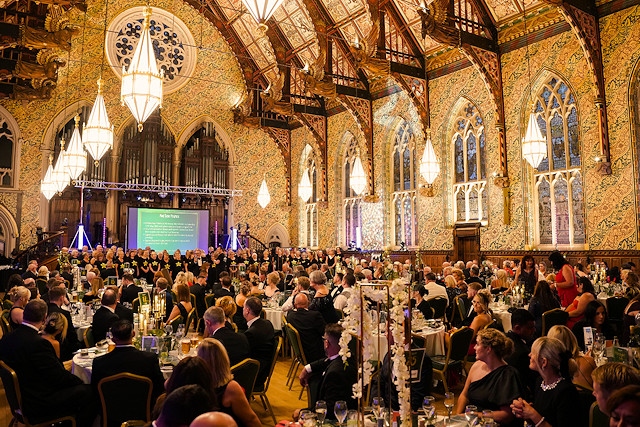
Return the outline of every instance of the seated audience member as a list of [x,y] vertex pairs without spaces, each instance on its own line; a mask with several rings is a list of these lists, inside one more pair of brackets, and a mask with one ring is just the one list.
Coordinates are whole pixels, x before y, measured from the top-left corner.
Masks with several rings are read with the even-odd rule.
[[586,308],[589,303],[596,300],[594,287],[589,278],[585,277],[581,277],[578,281],[577,288],[578,292],[578,296],[576,296],[570,305],[566,307],[565,311],[569,312],[569,318],[567,322],[567,327],[572,328],[575,324],[583,319]]
[[[215,306],[222,308],[226,319],[225,326],[234,330],[240,329],[235,323],[234,318],[237,312],[237,306],[234,300],[231,296],[225,296],[220,298],[216,299]],[[244,329],[246,329],[246,323],[243,321]]]
[[203,272],[199,274],[194,283],[190,288],[190,293],[195,296],[196,306],[196,312],[201,318],[206,310],[205,291],[207,287],[207,274]]
[[[491,296],[489,292],[483,290],[475,295],[472,300],[473,308],[476,314],[469,326],[474,332],[472,341],[469,348],[468,354],[471,355],[475,354],[475,338],[479,330],[483,329],[493,321],[489,307]],[[445,343],[449,346],[449,335],[445,335]]]
[[288,312],[294,309],[294,299],[299,293],[303,293],[309,295],[310,284],[309,277],[301,276],[293,279],[295,286],[291,294],[282,306],[281,308],[283,312]]
[[66,338],[68,327],[66,318],[61,313],[53,312],[47,316],[41,335],[43,338],[50,342],[53,347],[57,357],[61,358],[60,342]]
[[540,374],[538,384],[534,389],[534,396],[533,401],[529,402],[523,398],[519,398],[513,401],[511,408],[515,416],[539,427],[569,427],[585,425],[587,415],[575,410],[579,408],[579,397],[578,392],[571,381],[571,375],[569,371],[570,354],[559,339],[548,337],[542,337],[533,342],[530,358],[530,367]]
[[309,302],[308,295],[301,293],[296,296],[294,301],[296,310],[288,312],[287,316],[287,320],[299,333],[303,351],[307,361],[310,362],[323,358],[325,353],[323,346],[323,336],[326,323],[320,312],[308,310]]
[[478,407],[478,411],[487,410],[492,410],[494,420],[502,426],[520,426],[521,421],[516,420],[510,408],[511,403],[525,392],[517,369],[507,364],[504,359],[513,352],[513,343],[504,333],[492,328],[478,331],[475,345],[476,361],[471,368],[463,389],[458,400],[457,413],[464,413],[466,405],[474,405]]
[[280,297],[280,289],[278,286],[280,283],[280,276],[277,272],[273,272],[268,273],[266,277],[266,285],[264,288],[264,296],[269,299],[275,299]]
[[621,342],[624,346],[627,344],[630,337],[630,326],[635,325],[635,316],[640,314],[640,293],[633,298],[629,302],[623,311],[623,329],[622,333]]
[[[349,409],[357,409],[357,403],[352,394],[352,386],[357,380],[357,369],[355,359],[345,364],[340,355],[340,346],[339,341],[343,330],[342,326],[335,324],[327,324],[323,335],[324,351],[326,356],[313,361],[302,369],[299,379],[302,386],[309,386],[309,391],[311,395],[311,408],[315,407],[316,400],[324,400],[327,404],[327,408],[333,408],[336,401],[345,400]],[[330,409],[327,413],[327,419],[333,419],[333,413]]]
[[211,369],[212,377],[212,381],[211,385],[216,403],[215,409],[231,415],[238,425],[249,427],[260,427],[261,423],[257,416],[250,406],[243,389],[233,378],[230,368],[230,361],[224,346],[221,342],[216,339],[206,337],[198,347],[198,357],[202,359]]
[[238,427],[237,423],[236,423],[231,416],[225,413],[221,412],[213,411],[215,412],[208,412],[198,416],[193,421],[188,427]]
[[[151,402],[155,402],[158,396],[164,392],[164,379],[159,367],[158,356],[154,353],[136,349],[132,344],[135,333],[132,324],[127,320],[118,320],[110,326],[114,342],[116,346],[114,350],[93,360],[91,382],[97,393],[97,386],[101,379],[121,373],[126,372],[145,377],[150,379],[153,385]],[[116,406],[127,405],[127,400],[117,401],[118,396],[110,396],[111,402],[117,402]],[[117,420],[119,425],[126,420]]]
[[163,313],[163,322],[167,323],[166,322],[170,315],[173,308],[173,297],[172,293],[168,289],[169,283],[165,277],[161,277],[156,280],[156,293],[165,295],[165,313]]
[[230,276],[224,276],[220,278],[220,287],[215,289],[213,293],[216,299],[221,298],[225,296],[229,296],[233,298],[235,296],[234,292],[231,288],[232,280]]
[[[468,285],[466,295],[462,294],[457,298],[463,301],[466,317],[461,321],[461,326],[470,326],[477,315],[477,313],[472,302],[475,296],[483,287],[478,283],[472,283]],[[457,306],[452,309],[456,310]]]
[[188,285],[183,283],[178,283],[174,285],[174,289],[176,293],[177,300],[173,307],[168,319],[167,322],[171,322],[171,321],[181,315],[183,320],[182,324],[186,322],[189,312],[193,309]]
[[546,336],[556,338],[560,340],[570,354],[573,362],[570,366],[570,371],[573,383],[585,389],[592,390],[593,381],[591,375],[596,366],[594,359],[590,356],[586,355],[582,355],[576,339],[572,332],[566,326],[556,325],[551,328]]
[[211,395],[202,387],[196,384],[192,384],[177,388],[167,395],[159,417],[153,423],[153,427],[179,427],[188,426],[200,415],[211,411],[212,407]]
[[81,379],[65,369],[58,359],[52,346],[49,342],[38,335],[38,331],[43,327],[47,314],[47,305],[44,301],[37,299],[29,302],[25,307],[23,315],[23,323],[0,340],[0,359],[15,371],[19,381],[24,414],[31,423],[39,423],[48,419],[75,414],[77,426],[91,426],[97,412],[91,386],[83,384]]
[[259,372],[255,384],[256,390],[261,391],[268,375],[272,364],[275,341],[275,332],[273,326],[270,321],[260,317],[262,310],[262,303],[257,297],[250,297],[245,302],[243,309],[243,315],[246,320],[248,328],[244,333],[249,343],[250,349],[250,357],[259,361],[260,365]]
[[56,312],[61,313],[67,320],[68,328],[68,332],[65,339],[61,341],[61,360],[64,361],[71,360],[75,351],[82,347],[82,346],[78,339],[76,329],[73,325],[71,315],[69,311],[62,308],[64,302],[66,297],[66,289],[61,286],[57,286],[50,289],[49,292],[50,301],[48,307],[49,314]]
[[425,273],[425,283],[424,287],[428,292],[426,299],[428,301],[437,297],[442,297],[446,299],[449,305],[449,300],[446,288],[436,282],[436,274],[430,271]]
[[640,384],[626,386],[616,391],[612,394],[607,402],[607,410],[610,414],[610,426],[621,427],[635,427],[640,426]]
[[138,298],[138,294],[143,291],[142,287],[134,284],[134,277],[130,274],[124,274],[122,280],[120,295],[120,303],[127,303],[131,304],[134,299]]
[[334,308],[343,311],[348,303],[348,299],[350,298],[353,286],[355,286],[356,280],[355,276],[350,273],[346,273],[348,274],[342,275],[343,279],[341,283],[341,289],[340,291],[333,300]]
[[325,323],[336,323],[339,319],[338,315],[335,310],[332,299],[329,294],[329,290],[325,284],[326,276],[321,272],[316,270],[311,272],[309,276],[311,287],[315,292],[314,296],[309,305],[309,311],[318,311],[324,319]]
[[597,333],[604,335],[606,340],[612,340],[615,334],[615,330],[612,324],[608,320],[607,312],[605,306],[597,300],[595,300],[588,303],[584,313],[584,319],[578,322],[573,326],[572,331],[577,340],[578,346],[582,351],[586,351],[584,340],[584,327],[591,327],[594,334]]
[[425,298],[428,294],[428,292],[423,285],[414,285],[412,291],[412,307],[420,311],[425,319],[431,319],[433,316],[433,310],[428,302]]
[[13,305],[9,313],[9,325],[12,330],[22,323],[23,314],[24,308],[31,298],[31,292],[24,286],[15,286],[10,289],[8,293],[10,300],[13,304]]
[[94,339],[97,342],[105,339],[107,334],[113,323],[117,321],[119,318],[115,311],[117,304],[117,293],[113,288],[109,288],[104,291],[101,301],[101,305],[94,315],[92,323],[92,328]]
[[593,391],[599,410],[608,416],[607,406],[607,402],[611,394],[615,391],[627,385],[636,385],[640,384],[640,371],[626,364],[617,362],[610,362],[598,367],[592,372],[593,384]]
[[542,331],[542,314],[547,311],[558,308],[560,308],[560,302],[552,291],[548,281],[544,280],[539,280],[535,287],[533,295],[529,303],[528,310],[534,317],[536,328],[536,336],[540,336]]
[[514,350],[511,355],[504,358],[506,362],[518,370],[521,379],[523,383],[527,388],[530,393],[533,389],[537,376],[535,372],[529,368],[530,361],[529,356],[531,349],[531,344],[535,336],[535,324],[533,316],[530,312],[524,309],[516,309],[512,314],[511,320],[512,326],[512,330],[506,333],[507,337],[514,343]]
[[240,362],[246,358],[250,357],[250,348],[247,338],[244,334],[238,333],[225,325],[226,319],[224,312],[221,307],[210,307],[206,311],[204,316],[205,326],[205,337],[211,337],[220,341],[227,351],[230,362],[232,366]]
[[491,285],[491,294],[497,294],[505,292],[508,292],[509,288],[510,288],[508,279],[508,275],[506,271],[502,269],[498,269],[496,272],[496,279],[492,280]]

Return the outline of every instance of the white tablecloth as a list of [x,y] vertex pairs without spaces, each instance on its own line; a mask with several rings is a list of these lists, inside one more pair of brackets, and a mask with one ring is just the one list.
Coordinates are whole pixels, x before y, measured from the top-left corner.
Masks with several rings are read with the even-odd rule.
[[[71,372],[82,380],[86,384],[91,384],[92,364],[94,358],[104,356],[105,352],[97,353],[95,352],[96,348],[91,348],[88,355],[84,356],[79,353],[73,356],[72,363]],[[173,366],[162,366],[161,370],[165,379],[170,377],[173,370]],[[195,354],[189,354],[194,356]],[[174,351],[174,353],[178,353]]]
[[265,313],[265,318],[271,322],[274,328],[274,330],[278,331],[282,330],[282,319],[283,311],[279,308],[269,308],[265,307],[263,309]]
[[[441,355],[445,354],[444,338],[445,332],[445,326],[441,326],[437,328],[425,328],[421,330],[415,331],[413,333],[425,339],[425,347],[426,351],[429,356]],[[382,334],[378,335],[374,335],[373,350],[372,358],[376,360],[382,360],[388,351],[388,344],[386,336],[387,335]]]
[[509,312],[505,309],[493,309],[493,316],[501,321],[504,331],[507,332],[511,330],[512,329],[511,318],[511,313]]
[[76,329],[77,336],[79,341],[82,343],[84,342],[84,332],[90,327],[92,323],[91,320],[83,320],[76,316],[77,317],[73,317],[73,325]]

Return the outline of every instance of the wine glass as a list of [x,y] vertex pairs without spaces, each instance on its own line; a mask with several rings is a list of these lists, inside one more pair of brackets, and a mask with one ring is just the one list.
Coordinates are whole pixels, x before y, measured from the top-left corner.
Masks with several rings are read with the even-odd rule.
[[593,341],[592,348],[592,354],[596,363],[597,364],[598,364],[604,352],[605,348],[603,344],[598,340],[597,339]]
[[455,402],[455,398],[454,393],[450,392],[446,392],[445,395],[444,405],[446,408],[448,412],[448,417],[450,421],[451,419],[451,415]]
[[467,405],[465,409],[465,416],[467,423],[469,427],[475,426],[478,420],[477,414],[478,408],[474,405]]
[[334,413],[338,422],[341,427],[347,415],[348,411],[347,405],[346,401],[340,400],[335,403],[334,408]]
[[299,415],[299,419],[300,423],[303,427],[315,427],[316,423],[316,414],[309,410],[302,410]]
[[432,396],[425,396],[422,405],[427,422],[428,425],[433,425],[433,421],[436,413],[436,409],[433,405],[435,398]]
[[376,396],[372,399],[373,414],[376,420],[380,419],[384,416],[383,415],[385,404],[384,400],[382,397]]
[[326,401],[320,400],[319,399],[316,403],[315,407],[316,417],[319,425],[322,426],[326,417],[327,410],[327,406]]

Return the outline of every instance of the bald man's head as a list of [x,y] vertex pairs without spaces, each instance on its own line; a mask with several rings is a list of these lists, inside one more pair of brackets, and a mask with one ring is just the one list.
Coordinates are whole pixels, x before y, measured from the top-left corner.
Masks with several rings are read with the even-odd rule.
[[297,309],[307,309],[309,305],[309,301],[307,295],[304,293],[299,293],[295,298],[294,302],[296,310]]
[[231,416],[225,413],[221,412],[210,412],[197,416],[192,422],[189,427],[238,427],[237,424]]

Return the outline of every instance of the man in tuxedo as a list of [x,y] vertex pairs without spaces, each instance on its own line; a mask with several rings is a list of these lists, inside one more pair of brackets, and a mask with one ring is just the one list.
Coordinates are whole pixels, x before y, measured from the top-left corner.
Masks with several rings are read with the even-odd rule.
[[141,287],[134,284],[134,280],[132,274],[124,274],[122,280],[122,286],[121,291],[120,302],[125,303],[132,303],[135,298],[138,298],[138,293],[144,291]]
[[343,288],[343,282],[344,274],[342,273],[336,273],[333,277],[333,286],[330,292],[330,297],[335,301],[338,295],[342,292]]
[[347,304],[348,300],[351,295],[352,290],[351,287],[355,286],[356,280],[355,276],[351,273],[347,273],[344,277],[341,285],[342,289],[340,293],[336,297],[334,300],[334,307],[335,309],[343,311]]
[[47,315],[47,304],[42,300],[34,299],[25,306],[23,314],[23,322],[12,332],[0,339],[0,358],[16,372],[19,382],[24,414],[31,423],[39,423],[49,419],[75,414],[77,426],[91,426],[97,412],[91,386],[83,384],[79,378],[67,371],[57,357],[50,343],[37,334],[42,327]]
[[[469,284],[467,290],[467,294],[459,297],[463,302],[465,308],[465,312],[466,316],[463,320],[461,326],[470,326],[477,314],[473,307],[472,303],[473,299],[477,293],[483,287],[478,283],[474,282]],[[455,306],[453,310],[457,309]]]
[[231,367],[245,359],[250,357],[250,350],[249,343],[246,336],[231,329],[225,326],[225,315],[222,308],[213,306],[208,308],[204,314],[205,328],[205,337],[211,337],[220,341],[227,351],[230,361]]
[[246,319],[248,328],[244,333],[248,340],[250,348],[250,357],[260,362],[260,367],[256,381],[256,391],[260,391],[268,375],[272,361],[275,342],[274,341],[274,328],[270,321],[259,317],[262,311],[262,303],[257,297],[250,297],[245,302],[243,309],[243,317]]
[[[164,379],[159,366],[158,356],[154,353],[136,349],[132,344],[134,333],[132,323],[126,320],[117,320],[111,327],[114,342],[117,346],[113,351],[93,360],[91,383],[96,394],[98,383],[104,378],[125,372],[149,378],[153,383],[151,402],[155,402],[158,396],[164,392]],[[109,396],[109,400],[114,403],[113,407],[125,406],[130,403],[116,395]],[[118,419],[118,414],[109,413],[109,417],[116,421],[118,426],[128,419]]]
[[514,351],[510,356],[505,357],[505,361],[510,365],[516,368],[520,374],[521,379],[530,392],[533,392],[537,376],[536,371],[529,369],[531,345],[536,333],[535,320],[532,314],[527,309],[515,309],[511,315],[512,330],[505,333],[514,344]]
[[294,299],[298,293],[304,293],[308,295],[310,294],[310,282],[308,278],[309,277],[301,276],[294,279],[295,288],[293,289],[292,293],[289,297],[281,307],[282,311],[286,313],[294,309]]
[[288,312],[287,317],[288,322],[299,332],[303,350],[307,361],[314,361],[324,357],[323,338],[326,323],[321,313],[317,311],[312,311],[308,310],[309,304],[309,297],[303,293],[299,293],[294,300],[295,311]]
[[63,361],[71,360],[74,352],[82,347],[82,346],[78,339],[76,329],[73,324],[71,314],[68,310],[66,310],[61,307],[66,297],[66,288],[59,286],[57,286],[50,289],[48,294],[49,298],[48,313],[58,312],[66,317],[68,325],[66,338],[61,343],[60,355]]
[[[352,396],[352,386],[357,380],[357,369],[355,360],[350,360],[346,365],[339,354],[340,350],[339,340],[344,329],[338,324],[327,324],[322,337],[324,350],[326,356],[312,362],[304,367],[299,375],[299,379],[302,386],[309,385],[311,397],[311,409],[315,406],[316,401],[325,400],[328,408],[333,408],[336,401],[345,400],[349,409],[357,409],[357,402]],[[333,411],[329,410],[326,415],[329,419]]]
[[28,265],[26,271],[22,274],[22,278],[24,279],[29,278],[36,280],[38,277],[37,271],[38,267],[38,261],[36,260],[31,260]]
[[225,296],[231,296],[232,298],[235,296],[233,291],[231,289],[231,285],[232,281],[230,276],[222,276],[220,280],[221,287],[214,290],[214,295],[216,299],[221,298]]
[[190,293],[194,295],[196,303],[196,312],[199,318],[203,316],[206,309],[205,296],[205,289],[207,285],[207,273],[203,272],[197,276],[196,282],[190,287]]
[[104,292],[101,301],[101,307],[96,312],[93,317],[92,326],[93,335],[96,342],[100,341],[106,338],[106,335],[113,323],[120,319],[119,318],[115,311],[117,304],[117,292],[111,288],[107,288]]

